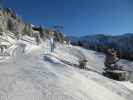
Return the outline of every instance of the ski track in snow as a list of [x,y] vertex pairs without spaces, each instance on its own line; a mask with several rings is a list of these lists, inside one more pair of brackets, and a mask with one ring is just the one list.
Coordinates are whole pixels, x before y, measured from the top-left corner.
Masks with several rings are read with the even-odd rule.
[[[133,100],[133,84],[129,82],[119,82],[109,79],[105,77],[98,73],[102,73],[104,65],[103,63],[104,61],[104,55],[100,54],[97,54],[96,52],[88,50],[83,49],[79,47],[72,47],[74,46],[69,47],[65,45],[63,45],[57,44],[56,48],[54,53],[44,54],[45,49],[44,46],[37,46],[21,41],[20,42],[26,43],[26,49],[25,53],[22,53],[22,48],[17,44],[13,45],[9,50],[10,53],[12,57],[9,57],[11,58],[0,61],[0,100]],[[72,66],[73,63],[73,65],[77,65],[79,60],[84,58],[88,59],[87,68],[91,70],[85,70]],[[68,63],[64,62],[69,62],[69,65]]]

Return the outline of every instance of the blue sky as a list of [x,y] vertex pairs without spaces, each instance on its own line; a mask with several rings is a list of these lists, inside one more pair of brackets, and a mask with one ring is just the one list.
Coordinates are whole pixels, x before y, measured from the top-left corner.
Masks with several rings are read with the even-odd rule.
[[40,25],[46,26],[63,25],[64,27],[63,31],[68,35],[72,35],[76,36],[92,34],[106,34],[117,35],[125,33],[133,33],[133,0],[3,0],[4,6],[14,9],[25,21],[35,24]]

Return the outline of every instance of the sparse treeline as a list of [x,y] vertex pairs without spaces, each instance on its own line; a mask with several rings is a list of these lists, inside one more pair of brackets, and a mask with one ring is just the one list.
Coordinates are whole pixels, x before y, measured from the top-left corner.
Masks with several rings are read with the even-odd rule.
[[[51,37],[51,32],[55,34],[53,34],[55,41],[62,43],[64,43],[65,40],[67,44],[69,40],[63,35],[65,33],[63,33],[59,30],[63,29],[56,26],[51,27],[53,28],[48,28],[44,27],[41,25],[36,26],[29,23],[23,21],[21,17],[18,16],[16,12],[11,9],[7,8],[1,8],[0,11],[0,33],[8,31],[12,32],[16,35],[14,36],[18,36],[22,35],[20,36],[27,35],[32,37],[36,37],[37,39],[35,40],[39,43],[41,42],[39,41],[43,41],[50,37]],[[39,40],[40,38],[41,40]]]
[[101,52],[107,53],[107,50],[111,48],[115,49],[117,51],[118,57],[122,58],[123,59],[133,60],[133,34],[127,34],[119,36],[114,36],[98,35],[91,36],[80,38],[80,39],[76,41],[74,41],[70,42],[74,45],[78,45],[84,47],[84,48],[93,50]]

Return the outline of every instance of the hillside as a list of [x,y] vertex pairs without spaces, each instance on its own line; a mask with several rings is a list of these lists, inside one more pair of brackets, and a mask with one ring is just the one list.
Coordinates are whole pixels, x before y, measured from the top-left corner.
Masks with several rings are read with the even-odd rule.
[[133,54],[132,56],[133,50],[133,43],[132,45],[133,39],[133,34],[131,33],[126,34],[117,36],[99,35],[91,35],[80,37],[69,37],[70,41],[71,39],[72,44],[77,45],[79,45],[79,42],[81,46],[85,48],[94,50],[98,51],[103,52],[105,53],[108,48],[112,48],[116,49],[119,54],[119,56],[123,59],[133,60]]
[[[93,51],[83,49],[79,47],[75,47],[71,46],[56,44],[56,49],[54,53],[44,53],[48,51],[47,46],[47,42],[44,42],[42,45],[38,46],[29,43],[24,41],[17,41],[14,45],[10,50],[11,53],[13,50],[13,55],[9,57],[8,56],[1,58],[0,63],[0,96],[1,100],[57,100],[116,100],[114,99],[121,100],[132,100],[133,96],[133,84],[129,82],[120,82],[109,79],[101,75],[104,66],[103,63],[104,59],[104,55],[98,53]],[[80,69],[73,65],[78,65],[80,59],[84,58],[85,56],[88,61],[87,66],[88,70]],[[22,52],[22,48],[20,44],[21,43],[27,44],[25,53]]]

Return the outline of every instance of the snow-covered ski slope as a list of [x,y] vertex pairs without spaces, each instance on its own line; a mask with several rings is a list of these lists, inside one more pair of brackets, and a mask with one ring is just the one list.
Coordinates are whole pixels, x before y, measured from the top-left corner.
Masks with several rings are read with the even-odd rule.
[[[12,48],[10,48],[10,52],[14,52],[10,58],[5,60],[0,61],[0,100],[133,100],[133,84],[129,82],[119,82],[106,78],[103,76],[101,74],[103,70],[104,55],[97,53],[98,52],[82,49],[84,48],[62,45],[58,44],[57,43],[56,48],[54,53],[46,53],[47,49],[47,43],[44,43],[39,46],[20,40],[15,43],[14,44]],[[85,57],[88,61],[87,65],[87,69],[88,70],[80,69],[75,65],[78,65],[80,59],[84,59]],[[22,48],[20,47],[20,43],[22,43],[26,44],[26,46],[25,53],[22,52]]]

